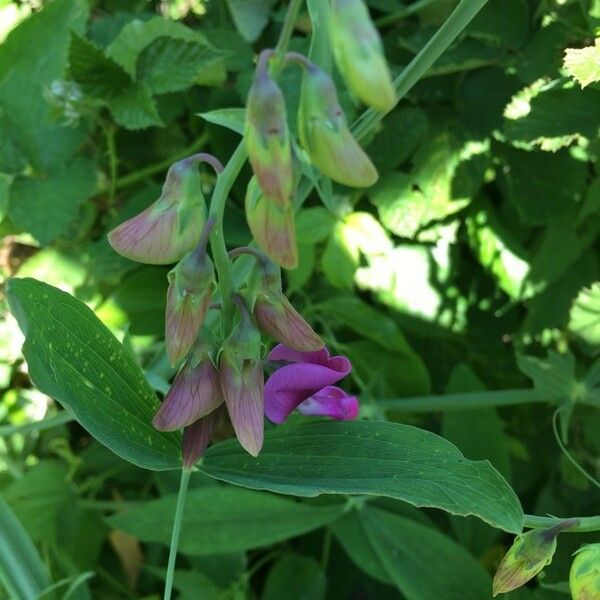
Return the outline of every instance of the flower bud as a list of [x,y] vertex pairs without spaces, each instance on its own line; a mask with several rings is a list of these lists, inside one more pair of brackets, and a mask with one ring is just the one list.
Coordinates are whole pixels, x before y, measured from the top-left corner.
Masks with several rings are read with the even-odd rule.
[[330,27],[332,43],[337,66],[351,91],[366,104],[379,111],[388,112],[393,108],[396,102],[396,95],[384,54],[381,40],[378,32],[371,19],[367,8],[362,0],[332,0]]
[[199,241],[205,220],[205,203],[201,188],[200,176],[195,162],[191,157],[173,164],[169,169],[160,198],[141,213],[119,225],[108,234],[108,240],[114,250],[126,258],[148,264],[171,264],[176,262],[193,249]]
[[261,265],[262,272],[258,291],[255,300],[253,313],[257,323],[262,331],[277,341],[295,350],[302,352],[308,352],[317,351],[324,347],[324,343],[311,327],[295,309],[283,293],[281,289],[281,280],[279,272]]
[[278,205],[262,193],[255,179],[252,178],[247,189],[245,205],[246,218],[254,239],[261,249],[266,252],[273,261],[287,269],[295,269],[298,264],[298,259],[293,208],[291,203],[284,207]]
[[202,417],[210,413],[223,403],[218,373],[208,356],[202,350],[182,367],[152,421],[154,428],[160,431],[172,431],[192,424]]
[[600,543],[584,545],[576,552],[576,556],[573,562],[570,570],[569,581],[570,589],[573,600],[596,600],[600,599]]
[[264,385],[264,378],[262,362],[260,354],[261,346],[260,334],[253,326],[246,308],[242,301],[238,298],[242,319],[225,342],[220,357],[219,367],[221,388],[233,428],[242,447],[256,457],[262,448],[264,432],[264,399],[263,395]]
[[222,408],[218,408],[184,429],[182,444],[182,451],[183,467],[186,469],[191,469],[202,455],[212,439],[214,431],[222,415]]
[[171,364],[174,365],[189,352],[197,336],[209,308],[216,284],[213,264],[206,251],[206,244],[208,237],[208,231],[194,251],[186,255],[169,274],[169,287],[167,293],[165,325],[165,337],[167,353]]
[[509,592],[522,586],[538,574],[546,566],[551,563],[557,544],[556,536],[562,531],[578,523],[577,519],[568,519],[553,527],[546,529],[537,529],[531,530],[516,537],[511,547],[501,562],[493,580],[493,595]]
[[250,162],[259,184],[265,195],[281,206],[287,206],[293,190],[292,156],[290,136],[287,120],[285,101],[281,90],[269,74],[266,62],[272,51],[265,51],[260,57],[247,101],[244,137]]
[[298,114],[298,129],[301,142],[311,160],[325,175],[338,182],[351,187],[369,187],[377,181],[378,173],[372,162],[351,134],[343,111],[339,104],[334,83],[326,73],[311,63],[305,67]]

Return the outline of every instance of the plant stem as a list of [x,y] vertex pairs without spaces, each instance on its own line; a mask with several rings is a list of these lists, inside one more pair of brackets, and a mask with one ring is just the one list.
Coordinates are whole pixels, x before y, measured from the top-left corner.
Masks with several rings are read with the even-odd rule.
[[[394,86],[397,93],[397,103],[403,98],[425,74],[442,54],[454,41],[489,0],[461,0],[461,2],[435,34],[394,81]],[[361,139],[368,135],[384,117],[386,113],[369,109],[352,125],[352,131],[357,139]]]
[[440,0],[417,0],[417,1],[395,12],[375,20],[375,24],[379,27],[386,26],[395,22],[396,21],[416,13],[439,1]]
[[114,125],[110,124],[102,126],[104,132],[107,148],[106,148],[109,166],[109,178],[108,201],[109,213],[114,213],[115,209],[115,205],[117,182],[118,160],[115,141],[116,129]]
[[291,0],[287,12],[283,26],[276,46],[275,51],[280,59],[287,49],[293,33],[294,26],[296,22],[300,8],[304,0]]
[[222,305],[222,329],[225,333],[230,329],[232,310],[231,297],[234,291],[234,284],[232,276],[230,263],[224,238],[223,219],[227,197],[238,175],[246,160],[247,154],[243,140],[236,149],[224,169],[218,178],[212,196],[209,213],[209,218],[214,220],[215,225],[210,237],[213,260],[217,271]]
[[132,185],[163,171],[179,160],[183,159],[194,153],[205,145],[209,138],[209,134],[206,130],[197,140],[183,150],[168,158],[159,162],[128,174],[116,180],[116,189],[120,189]]
[[[540,528],[549,528],[560,524],[566,520],[566,518],[550,517],[524,514],[524,527],[533,529]],[[576,533],[600,531],[600,515],[596,516],[586,517],[575,517],[579,522],[579,523],[563,531],[566,533]]]
[[170,600],[172,592],[175,565],[184,509],[188,485],[191,474],[191,470],[186,469],[182,469],[180,484],[172,533],[170,547],[163,600]]
[[385,411],[420,412],[475,410],[485,408],[508,406],[533,403],[551,403],[555,400],[532,389],[516,389],[512,390],[505,390],[450,394],[379,400],[376,406]]

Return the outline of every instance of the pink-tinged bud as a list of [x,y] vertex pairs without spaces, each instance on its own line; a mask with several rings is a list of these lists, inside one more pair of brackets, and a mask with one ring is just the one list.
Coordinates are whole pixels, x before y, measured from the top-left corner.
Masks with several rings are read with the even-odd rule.
[[219,367],[221,387],[231,422],[241,446],[252,455],[256,457],[262,448],[264,432],[264,375],[260,352],[261,346],[260,335],[251,322],[246,308],[238,297],[242,319],[225,342],[220,357]]
[[537,529],[531,530],[516,537],[511,547],[501,562],[493,580],[493,595],[509,592],[522,586],[538,574],[546,566],[551,563],[557,544],[557,535],[562,531],[577,524],[578,519],[568,519],[548,529]]
[[281,206],[287,206],[293,191],[292,152],[284,96],[276,83],[269,75],[267,61],[272,52],[268,50],[261,53],[247,101],[244,137],[250,162],[259,184],[265,195]]
[[575,552],[576,556],[573,562],[570,570],[569,583],[571,594],[573,600],[600,600],[600,543],[585,545]]
[[362,0],[332,0],[330,28],[333,49],[336,63],[350,90],[366,104],[379,111],[388,112],[393,108],[396,102],[396,95],[378,31],[371,20],[367,7]]
[[186,427],[212,412],[223,403],[223,397],[221,391],[218,372],[207,355],[202,353],[199,361],[193,360],[186,363],[178,373],[171,387],[153,419],[153,427],[160,431],[171,431]]
[[245,207],[247,221],[254,238],[259,247],[274,261],[281,266],[288,269],[295,269],[298,265],[298,258],[293,208],[291,204],[283,207],[272,201],[262,193],[255,179],[252,178],[247,189]]
[[186,159],[173,164],[169,169],[160,198],[141,213],[118,226],[108,234],[108,240],[114,250],[123,256],[132,260],[149,264],[171,264],[177,262],[187,253],[193,250],[200,238],[205,220],[205,203],[201,188],[200,175],[197,168],[197,159]]
[[167,294],[165,325],[165,335],[167,354],[172,365],[174,365],[189,352],[197,336],[209,308],[216,284],[213,264],[206,251],[206,247],[209,231],[205,230],[203,237],[195,250],[185,256],[169,274],[169,286]]
[[191,469],[202,455],[212,439],[215,430],[222,415],[222,408],[217,408],[212,412],[184,429],[182,444],[182,451],[183,467],[186,469]]
[[305,66],[298,115],[298,129],[301,142],[312,162],[327,176],[333,180],[348,186],[362,188],[371,186],[378,180],[378,174],[376,168],[352,135],[348,127],[346,118],[339,103],[334,83],[326,73],[311,63]]

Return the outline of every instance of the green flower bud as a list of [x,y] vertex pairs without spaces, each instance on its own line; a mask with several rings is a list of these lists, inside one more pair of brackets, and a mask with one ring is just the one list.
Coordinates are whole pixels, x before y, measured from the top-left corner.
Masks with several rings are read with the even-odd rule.
[[293,191],[292,156],[291,144],[284,97],[276,82],[270,77],[266,63],[272,51],[268,50],[261,54],[247,101],[244,137],[249,157],[254,173],[263,192],[275,202],[282,206],[288,203]]
[[201,181],[195,156],[174,164],[170,167],[159,199],[141,213],[118,226],[108,234],[108,240],[114,250],[126,258],[148,264],[171,264],[177,262],[187,253],[194,249],[200,238],[205,220],[205,203],[201,188]]
[[298,115],[298,127],[300,140],[312,163],[333,180],[351,187],[369,187],[377,181],[378,173],[372,162],[353,137],[348,127],[346,118],[339,104],[336,89],[329,75],[311,63],[305,63],[304,73]]
[[378,31],[372,22],[367,8],[362,0],[332,0],[330,27],[332,43],[336,63],[350,90],[366,104],[379,111],[388,112],[396,105],[396,95]]
[[283,207],[274,202],[262,193],[255,179],[252,178],[247,189],[245,205],[246,218],[254,239],[261,249],[274,261],[281,266],[288,269],[296,268],[298,264],[298,258],[293,208],[291,203]]
[[568,519],[553,527],[546,529],[537,529],[531,530],[516,537],[511,547],[501,562],[493,580],[493,595],[509,592],[522,586],[538,574],[546,566],[551,563],[557,544],[556,536],[562,531],[577,524],[577,519]]
[[573,600],[600,600],[600,543],[586,545],[582,547],[576,552],[576,556],[572,564],[570,572],[569,581],[570,589]]

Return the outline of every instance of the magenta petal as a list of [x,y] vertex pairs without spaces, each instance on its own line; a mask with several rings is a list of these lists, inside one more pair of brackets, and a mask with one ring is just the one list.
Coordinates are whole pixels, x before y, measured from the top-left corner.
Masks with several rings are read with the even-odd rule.
[[[282,423],[288,416],[295,409],[304,401],[318,392],[324,387],[332,385],[347,375],[350,370],[350,362],[343,357],[334,357],[327,362],[342,369],[337,370],[328,366],[306,363],[296,363],[283,366],[273,373],[265,385],[265,414],[273,423]],[[317,353],[299,353],[303,354],[319,354]]]
[[340,420],[350,420],[357,417],[359,409],[358,399],[354,395],[349,395],[341,389],[335,386],[327,386],[304,401],[297,408],[302,414],[310,416],[326,416]]

